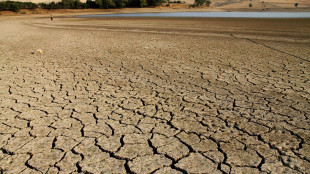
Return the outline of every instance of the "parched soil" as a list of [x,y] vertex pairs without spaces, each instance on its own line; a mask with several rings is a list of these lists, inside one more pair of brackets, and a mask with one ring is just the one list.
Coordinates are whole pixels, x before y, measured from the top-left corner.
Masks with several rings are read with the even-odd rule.
[[0,173],[172,173],[308,173],[310,169],[310,109],[309,105],[310,91],[310,19],[223,19],[201,18],[103,18],[97,19],[85,18],[57,17],[51,22],[48,17],[12,17],[0,18]]

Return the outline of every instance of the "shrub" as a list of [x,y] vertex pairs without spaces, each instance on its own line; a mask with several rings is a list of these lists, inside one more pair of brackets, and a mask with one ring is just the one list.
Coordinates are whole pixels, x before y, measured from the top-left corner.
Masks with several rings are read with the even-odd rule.
[[14,4],[12,4],[10,8],[13,12],[18,12],[20,9],[20,7]]
[[141,7],[145,7],[149,5],[148,4],[147,0],[140,0],[139,6]]
[[206,4],[209,8],[211,4],[211,1],[210,0],[206,0]]
[[204,4],[205,0],[195,0],[194,6],[202,6]]
[[24,11],[22,12],[20,13],[22,14],[26,14],[26,12]]
[[252,3],[249,3],[249,4],[250,9],[253,5]]
[[201,6],[205,4],[208,6],[210,6],[211,2],[210,0],[195,0],[195,4],[194,2],[193,7],[197,6]]
[[148,7],[149,6],[158,6],[162,5],[163,2],[164,4],[165,0],[147,0]]
[[297,8],[299,4],[300,3],[295,3],[295,7]]
[[86,2],[87,8],[99,8],[99,6],[96,2],[91,0],[87,0]]

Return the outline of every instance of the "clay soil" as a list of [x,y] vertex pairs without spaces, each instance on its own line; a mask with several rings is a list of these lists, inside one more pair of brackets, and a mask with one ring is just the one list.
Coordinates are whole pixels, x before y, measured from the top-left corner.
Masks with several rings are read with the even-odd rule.
[[196,18],[76,18],[68,15],[56,16],[53,21],[46,16],[0,17],[0,173],[162,173],[308,173],[310,168],[310,127],[309,123],[310,75],[310,19],[230,19]]

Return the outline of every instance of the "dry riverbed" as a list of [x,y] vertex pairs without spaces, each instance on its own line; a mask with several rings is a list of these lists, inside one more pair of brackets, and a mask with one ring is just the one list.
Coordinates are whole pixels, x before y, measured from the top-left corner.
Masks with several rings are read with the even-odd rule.
[[0,173],[127,173],[309,173],[310,167],[310,127],[309,123],[310,73],[310,19],[219,19],[197,18],[103,18],[97,19],[87,18],[56,17],[52,23],[48,17],[4,17],[0,19]]

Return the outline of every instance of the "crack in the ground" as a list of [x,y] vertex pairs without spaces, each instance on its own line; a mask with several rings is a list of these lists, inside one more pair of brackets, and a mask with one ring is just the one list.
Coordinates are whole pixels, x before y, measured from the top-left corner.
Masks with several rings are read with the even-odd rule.
[[32,158],[33,156],[33,154],[28,154],[30,155],[29,159],[25,162],[25,166],[33,170],[34,170],[43,174],[43,172],[36,168],[30,165],[29,162]]

